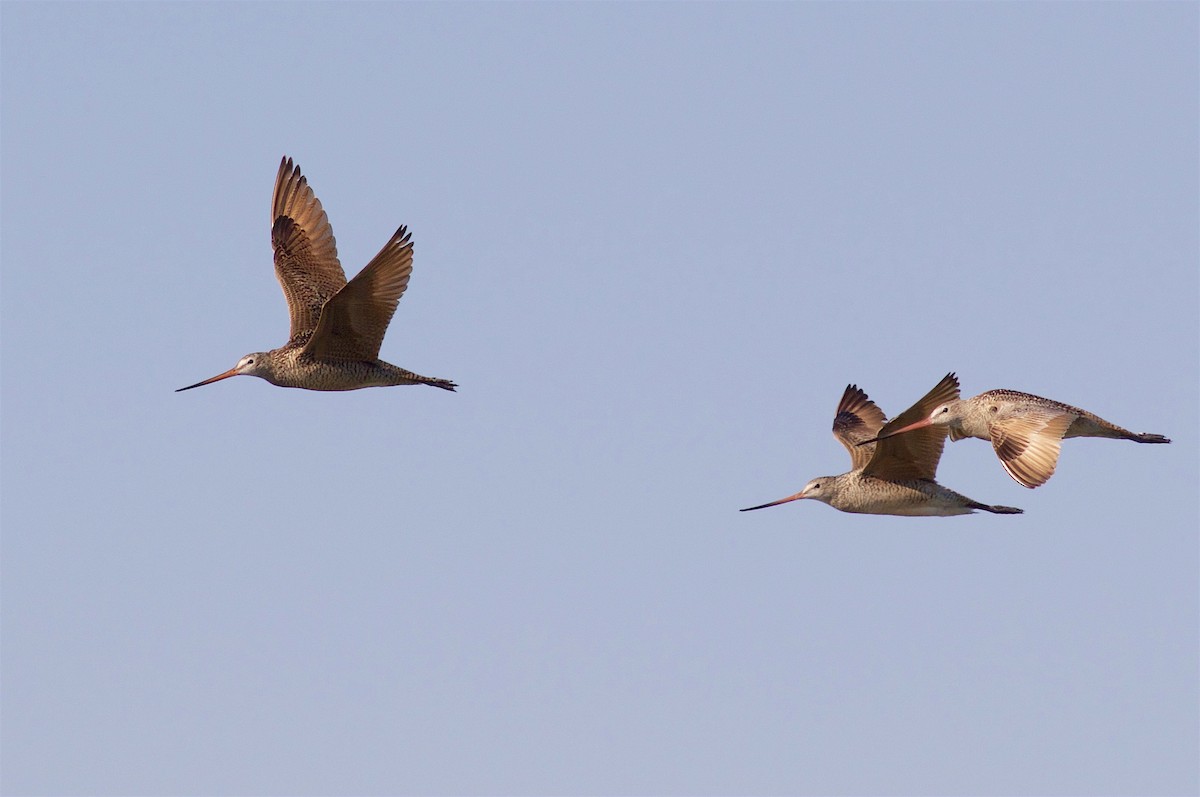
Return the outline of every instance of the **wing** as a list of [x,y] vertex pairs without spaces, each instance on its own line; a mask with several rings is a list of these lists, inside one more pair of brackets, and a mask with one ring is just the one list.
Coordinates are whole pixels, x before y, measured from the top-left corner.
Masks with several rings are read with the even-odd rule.
[[286,157],[281,162],[272,199],[272,241],[276,274],[281,285],[288,305],[291,323],[289,340],[293,341],[316,327],[323,305],[347,283],[338,258],[332,230],[321,204],[291,159]]
[[[946,431],[944,427],[932,425],[877,441],[873,456],[864,469],[864,473],[887,480],[918,479],[934,480],[938,463],[945,443]],[[950,373],[915,404],[883,427],[881,435],[928,417],[937,406],[959,398],[959,385],[955,374]]]
[[875,449],[875,444],[859,446],[861,442],[869,440],[877,435],[886,422],[886,415],[856,385],[850,384],[846,389],[838,405],[833,424],[833,434],[849,452],[852,462],[852,470],[861,470],[870,459]]
[[319,358],[347,360],[377,360],[382,340],[399,301],[407,286],[412,271],[413,247],[410,233],[402,225],[383,248],[358,275],[333,296],[323,307],[314,334],[305,347],[305,353]]
[[995,451],[1005,469],[1014,480],[1028,488],[1035,488],[1047,482],[1055,471],[1061,440],[1076,416],[1075,412],[1064,412],[1049,408],[1037,407],[1019,415],[993,423],[989,431]]

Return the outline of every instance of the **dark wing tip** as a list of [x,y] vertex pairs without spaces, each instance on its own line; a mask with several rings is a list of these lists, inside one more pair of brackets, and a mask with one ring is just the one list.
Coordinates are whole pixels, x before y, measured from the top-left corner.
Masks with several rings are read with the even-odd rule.
[[853,459],[856,453],[853,449],[869,438],[873,438],[886,423],[886,415],[857,385],[849,384],[838,404],[832,428],[834,435],[850,451]]

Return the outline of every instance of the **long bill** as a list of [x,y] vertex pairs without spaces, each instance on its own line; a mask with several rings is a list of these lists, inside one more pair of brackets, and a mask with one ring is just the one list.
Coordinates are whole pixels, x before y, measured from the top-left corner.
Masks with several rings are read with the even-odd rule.
[[740,511],[751,511],[774,506],[801,499],[805,497],[802,491],[800,492],[788,497],[774,501],[769,503],[739,510]]
[[206,385],[234,376],[238,375],[238,370],[235,368],[226,372],[186,387],[178,389],[174,392],[180,392]]
[[932,422],[931,418],[926,418],[908,425],[860,442],[855,445],[862,446],[870,443],[874,443],[891,437],[911,431],[930,426]]

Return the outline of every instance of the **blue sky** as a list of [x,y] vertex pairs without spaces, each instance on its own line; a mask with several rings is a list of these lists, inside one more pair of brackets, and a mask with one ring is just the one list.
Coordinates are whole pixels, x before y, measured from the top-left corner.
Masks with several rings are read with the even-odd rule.
[[[2,13],[2,774],[5,794],[1194,794],[1197,790],[1200,319],[1198,7],[1194,4],[3,4]],[[919,519],[845,515],[810,501],[739,515],[849,464],[828,430],[842,388],[854,381],[893,416],[954,369],[966,395],[1006,386],[1081,405],[1123,426],[1173,437],[1172,446],[1068,440],[1052,482],[1033,492],[1013,483],[981,440],[947,446],[938,480],[980,501],[1024,507],[1026,515]],[[288,318],[269,255],[269,193],[282,154],[299,162],[329,214],[347,273],[356,273],[402,223],[415,237],[414,275],[381,350],[388,362],[460,383],[457,395],[418,386],[319,395],[243,377],[182,394],[172,392],[286,340]]]

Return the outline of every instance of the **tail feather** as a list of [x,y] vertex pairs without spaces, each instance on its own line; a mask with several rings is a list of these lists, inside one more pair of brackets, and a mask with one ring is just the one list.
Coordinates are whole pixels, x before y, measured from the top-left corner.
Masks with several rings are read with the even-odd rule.
[[972,504],[972,508],[979,509],[996,514],[1023,514],[1023,510],[1018,508],[998,505]]
[[380,363],[388,378],[386,384],[399,385],[425,384],[454,392],[458,385],[451,380],[425,376],[387,363]]

